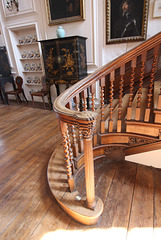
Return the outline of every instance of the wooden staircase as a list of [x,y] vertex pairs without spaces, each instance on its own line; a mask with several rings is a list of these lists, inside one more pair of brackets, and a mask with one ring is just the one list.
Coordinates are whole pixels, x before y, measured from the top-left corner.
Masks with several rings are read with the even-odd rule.
[[[97,223],[103,210],[103,203],[99,197],[95,195],[94,172],[94,165],[103,163],[104,161],[113,160],[117,161],[124,160],[127,155],[144,152],[156,149],[161,149],[161,68],[160,64],[161,54],[161,32],[142,44],[106,65],[102,67],[86,78],[71,87],[58,97],[54,103],[54,109],[59,120],[62,137],[62,143],[53,154],[50,160],[48,168],[48,178],[50,189],[57,200],[64,210],[76,220],[84,224],[91,225]],[[85,173],[86,198],[82,197],[77,190],[77,182]],[[95,100],[96,87],[100,94],[100,105],[96,107]]]

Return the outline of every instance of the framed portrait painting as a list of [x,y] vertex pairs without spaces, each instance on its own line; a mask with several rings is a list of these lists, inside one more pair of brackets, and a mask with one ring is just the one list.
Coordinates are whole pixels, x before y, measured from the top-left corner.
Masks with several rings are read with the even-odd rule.
[[149,0],[106,0],[106,44],[133,41],[139,41],[144,40],[146,39],[147,27],[148,10],[149,4]]
[[84,0],[46,0],[46,4],[48,19],[48,24],[51,25],[63,23],[74,22],[76,21],[85,20],[85,19]]

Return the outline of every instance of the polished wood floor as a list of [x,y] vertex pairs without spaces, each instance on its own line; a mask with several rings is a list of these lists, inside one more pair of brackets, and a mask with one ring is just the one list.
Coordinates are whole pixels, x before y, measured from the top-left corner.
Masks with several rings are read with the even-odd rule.
[[[50,192],[47,181],[47,165],[51,155],[54,150],[60,142],[60,136],[57,119],[55,115],[52,111],[18,105],[8,105],[0,104],[0,240],[16,240],[37,239],[41,240],[60,239],[87,239],[94,238],[115,240],[148,239],[153,239],[157,240],[161,239],[161,170],[132,163],[126,162],[113,162],[109,161],[95,168],[95,174],[96,194],[100,196],[105,204],[104,211],[99,223],[95,226],[88,227],[80,224],[71,219],[60,207]],[[84,184],[84,179],[79,180],[78,188],[81,194],[85,195]]]

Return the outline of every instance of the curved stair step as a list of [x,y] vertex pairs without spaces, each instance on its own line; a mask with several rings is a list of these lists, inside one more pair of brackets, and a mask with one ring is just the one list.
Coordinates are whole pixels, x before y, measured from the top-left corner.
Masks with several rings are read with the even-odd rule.
[[69,191],[68,183],[67,180],[67,176],[65,168],[64,157],[63,146],[59,145],[52,155],[49,162],[47,176],[50,189],[53,195],[63,209],[71,216],[77,221],[78,221],[86,225],[93,225],[97,223],[101,214],[102,214],[103,210],[103,203],[101,199],[97,197],[96,198],[96,206],[94,210],[88,209],[86,203],[86,199],[80,198],[80,194],[77,190],[72,192]]

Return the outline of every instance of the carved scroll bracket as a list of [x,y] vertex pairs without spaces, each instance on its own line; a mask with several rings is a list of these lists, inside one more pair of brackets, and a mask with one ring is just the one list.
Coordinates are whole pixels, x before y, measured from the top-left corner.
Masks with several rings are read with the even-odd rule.
[[137,144],[148,144],[153,143],[156,141],[154,140],[141,138],[139,137],[129,137],[129,143],[130,145]]
[[90,122],[86,125],[83,125],[79,124],[79,128],[82,132],[83,136],[83,138],[87,139],[92,138],[93,134],[95,129],[96,121],[92,121],[94,122]]
[[105,156],[106,155],[112,152],[113,151],[119,150],[123,150],[125,147],[126,146],[121,147],[123,146],[109,146],[105,148],[104,151]]

